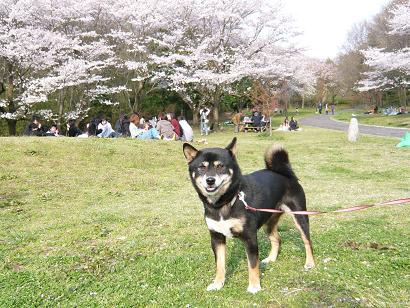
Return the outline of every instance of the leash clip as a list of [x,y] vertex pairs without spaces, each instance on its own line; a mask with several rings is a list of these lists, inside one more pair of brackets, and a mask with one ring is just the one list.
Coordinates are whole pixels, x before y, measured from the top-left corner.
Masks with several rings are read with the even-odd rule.
[[244,203],[246,203],[245,198],[244,200],[245,196],[245,193],[242,191],[241,190],[238,194],[238,199]]
[[241,190],[238,194],[238,199],[244,204],[245,208],[245,209],[249,209],[249,207],[246,201],[245,200],[245,196],[246,196],[244,192],[242,191]]

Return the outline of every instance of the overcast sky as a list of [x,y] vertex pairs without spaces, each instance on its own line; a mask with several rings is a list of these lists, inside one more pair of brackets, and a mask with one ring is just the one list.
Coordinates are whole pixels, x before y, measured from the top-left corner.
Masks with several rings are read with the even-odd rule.
[[300,38],[300,44],[308,49],[305,53],[310,56],[322,58],[323,59],[335,57],[343,44],[353,24],[365,20],[369,20],[383,8],[391,0],[287,0],[283,2],[295,20],[296,23],[304,33]]

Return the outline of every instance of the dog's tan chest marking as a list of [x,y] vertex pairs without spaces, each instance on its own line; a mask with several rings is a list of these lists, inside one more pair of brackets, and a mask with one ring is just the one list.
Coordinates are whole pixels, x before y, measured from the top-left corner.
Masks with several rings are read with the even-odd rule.
[[232,237],[233,236],[232,231],[236,233],[238,233],[242,232],[243,228],[243,220],[238,218],[233,218],[225,220],[221,217],[219,221],[214,220],[207,217],[205,218],[209,230],[217,232],[222,234],[228,237]]

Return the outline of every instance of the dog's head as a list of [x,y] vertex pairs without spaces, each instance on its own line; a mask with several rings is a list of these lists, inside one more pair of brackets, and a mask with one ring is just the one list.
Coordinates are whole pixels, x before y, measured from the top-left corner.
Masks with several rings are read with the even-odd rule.
[[209,203],[214,204],[228,191],[234,181],[234,178],[240,176],[240,171],[236,161],[236,138],[234,138],[230,144],[225,148],[207,148],[202,150],[198,150],[188,143],[184,143],[183,150],[185,156],[188,162],[190,177],[196,189]]

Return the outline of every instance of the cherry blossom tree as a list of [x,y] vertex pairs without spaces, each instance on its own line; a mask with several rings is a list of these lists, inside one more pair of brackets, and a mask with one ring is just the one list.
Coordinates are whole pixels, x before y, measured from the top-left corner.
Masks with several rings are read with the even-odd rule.
[[[6,98],[1,107],[1,117],[8,120],[10,134],[15,134],[16,121],[29,115],[33,106],[40,102],[57,100],[58,104],[58,119],[60,124],[64,111],[65,91],[86,84],[95,84],[108,80],[97,73],[109,66],[114,64],[113,54],[103,37],[90,29],[97,29],[96,12],[101,12],[101,4],[94,1],[62,0],[55,2],[42,0],[34,1],[30,0],[14,1],[8,0],[7,6],[2,6],[0,30],[0,56],[6,68],[6,74],[2,77],[7,80],[6,85]],[[73,108],[78,108],[81,104],[73,102]],[[50,116],[52,111],[42,112]]]
[[405,2],[395,7],[392,11],[393,16],[390,20],[390,25],[392,29],[390,33],[392,34],[396,34],[407,35],[410,33],[410,3],[409,1],[405,1]]
[[316,94],[318,97],[319,101],[324,102],[328,97],[334,104],[335,98],[338,93],[339,85],[339,81],[337,73],[337,69],[336,65],[333,61],[329,59],[325,61],[321,61],[318,67],[317,71]]
[[314,94],[319,71],[322,65],[321,61],[310,58],[298,52],[291,50],[283,50],[281,51],[276,51],[274,57],[270,55],[263,61],[254,67],[254,77],[258,82],[255,83],[258,89],[262,87],[265,88],[264,92],[269,93],[271,101],[279,102],[284,101],[283,109],[288,110],[290,99],[293,95],[299,95],[302,99],[302,107],[304,107],[304,102],[305,98],[310,97]]
[[302,100],[302,108],[304,108],[306,98],[310,98],[314,96],[316,89],[315,87],[317,82],[317,78],[320,66],[319,61],[307,57],[303,57],[300,61],[294,62],[298,65],[295,67],[294,80],[294,84],[295,92],[301,96]]
[[[273,67],[273,63],[280,57],[278,50],[284,51],[285,47],[279,48],[280,44],[285,46],[296,33],[292,28],[290,20],[284,16],[280,3],[256,0],[250,1],[237,0],[223,1],[212,0],[204,1],[187,0],[182,2],[178,15],[184,18],[170,18],[173,27],[169,30],[177,35],[163,37],[163,41],[167,51],[155,59],[164,72],[171,89],[181,93],[190,106],[195,109],[200,102],[212,106],[215,123],[219,121],[219,105],[224,94],[232,90],[232,84],[246,77],[253,76],[259,76],[268,71],[263,65],[271,62],[270,71],[279,70]],[[195,100],[190,98],[190,94],[199,95],[200,101],[193,104]]]
[[56,64],[56,58],[64,49],[68,49],[72,47],[71,42],[61,35],[47,30],[34,29],[30,26],[16,27],[11,23],[7,24],[2,23],[0,26],[0,58],[5,68],[5,72],[3,77],[5,81],[6,95],[0,106],[0,117],[6,119],[9,127],[9,132],[12,136],[16,134],[16,123],[18,119],[23,118],[29,113],[33,105],[46,99],[45,95],[37,96],[26,92],[30,84],[39,76],[40,72],[45,71]]
[[[11,133],[15,133],[16,120],[29,116],[34,111],[56,118],[60,124],[64,117],[81,119],[86,116],[93,101],[114,105],[125,99],[130,110],[138,110],[141,101],[148,95],[159,88],[177,92],[196,115],[199,104],[206,104],[214,109],[214,121],[219,122],[219,107],[224,95],[244,91],[238,85],[244,80],[268,80],[272,87],[286,83],[291,91],[304,95],[312,91],[312,80],[309,76],[310,67],[291,42],[297,34],[289,17],[285,15],[280,1],[260,0],[181,0],[176,2],[164,0],[101,0],[6,0],[0,9],[0,60],[5,73],[0,76],[3,81],[5,90],[4,99],[0,101],[0,117],[7,119]],[[42,102],[49,108],[43,111],[38,111],[37,105]]]
[[124,88],[123,94],[131,111],[137,111],[139,108],[139,103],[148,95],[154,91],[163,87],[162,83],[163,79],[161,74],[157,70],[157,63],[153,58],[167,48],[167,41],[173,41],[172,36],[177,34],[177,29],[170,30],[172,25],[171,20],[179,18],[177,11],[180,3],[171,1],[159,0],[146,1],[140,0],[117,0],[110,6],[109,13],[111,21],[111,28],[107,34],[114,49],[117,59],[116,71],[112,73],[118,77],[118,81]]
[[395,88],[399,90],[399,96],[404,104],[407,105],[407,90],[410,84],[410,1],[405,1],[392,8],[387,22],[391,28],[387,35],[392,36],[401,37],[401,48],[390,47],[380,48],[373,47],[362,51],[365,58],[365,63],[370,69],[363,74],[363,78],[358,84],[358,91],[383,91]]

